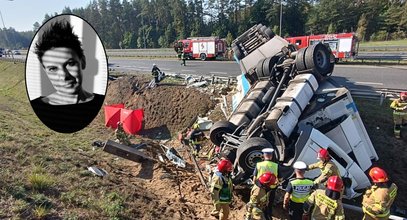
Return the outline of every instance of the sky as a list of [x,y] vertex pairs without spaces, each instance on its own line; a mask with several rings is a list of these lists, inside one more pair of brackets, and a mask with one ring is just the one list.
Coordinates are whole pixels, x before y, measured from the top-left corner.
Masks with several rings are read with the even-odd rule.
[[[59,15],[66,5],[72,9],[75,8],[85,7],[89,4],[90,0],[11,0],[0,0],[0,11],[2,15],[5,27],[7,28],[11,27],[18,31],[26,31],[33,30],[33,24],[38,21],[41,25],[44,18],[45,14],[54,14],[56,11]],[[0,23],[0,27],[3,28],[3,23]]]

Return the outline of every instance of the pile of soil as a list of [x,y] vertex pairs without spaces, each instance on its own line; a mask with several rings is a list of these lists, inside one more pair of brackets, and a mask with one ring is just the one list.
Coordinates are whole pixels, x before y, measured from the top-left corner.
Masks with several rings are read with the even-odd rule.
[[213,108],[214,104],[209,95],[192,88],[186,88],[182,85],[172,84],[161,84],[153,88],[144,88],[151,79],[142,75],[140,76],[123,76],[116,80],[109,83],[109,88],[105,100],[106,104],[111,104],[124,103],[126,109],[144,109],[144,118],[143,131],[139,134],[154,138],[158,135],[162,138],[166,138],[192,125],[198,115],[203,115]]

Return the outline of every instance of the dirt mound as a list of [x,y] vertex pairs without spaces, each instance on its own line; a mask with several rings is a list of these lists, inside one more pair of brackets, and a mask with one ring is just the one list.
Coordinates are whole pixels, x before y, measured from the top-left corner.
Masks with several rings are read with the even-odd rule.
[[106,96],[105,102],[109,104],[124,103],[127,109],[133,109],[144,108],[144,126],[143,131],[139,134],[151,137],[155,137],[161,133],[160,137],[165,138],[191,125],[195,120],[198,115],[205,114],[214,107],[214,102],[211,100],[209,95],[192,88],[185,88],[185,86],[173,84],[163,84],[151,89],[147,88],[143,89],[150,79],[143,75],[138,76],[125,76],[109,83],[109,89]]

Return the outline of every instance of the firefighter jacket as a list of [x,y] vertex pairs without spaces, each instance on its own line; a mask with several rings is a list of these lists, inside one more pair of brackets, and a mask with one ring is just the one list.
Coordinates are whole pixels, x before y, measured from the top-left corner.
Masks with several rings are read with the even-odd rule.
[[213,176],[211,182],[211,188],[212,198],[215,204],[230,204],[232,200],[232,194],[233,186],[231,178],[228,177],[218,171],[216,171]]
[[263,211],[267,206],[269,201],[269,197],[270,193],[268,192],[272,189],[262,186],[256,179],[256,182],[253,187],[251,191],[250,200],[248,204],[247,205],[247,211],[246,216],[250,216],[254,219],[261,219],[260,215],[261,216],[263,216]]
[[381,219],[388,219],[390,212],[390,208],[395,199],[397,192],[398,188],[393,182],[390,187],[379,187],[375,185],[365,192],[362,203],[363,212],[368,215],[374,218]]
[[338,168],[337,167],[332,161],[328,161],[324,162],[323,161],[319,161],[319,162],[309,165],[308,169],[310,170],[318,168],[321,170],[321,175],[317,178],[314,180],[314,184],[322,184],[326,182],[330,176],[339,176],[340,178],[340,173]]
[[116,138],[121,144],[127,145],[131,145],[131,143],[127,135],[123,129],[121,125],[119,125],[116,130],[115,132]]
[[290,199],[292,202],[299,203],[304,203],[308,198],[311,193],[312,189],[314,188],[314,184],[312,180],[305,178],[295,178],[290,180],[287,186],[286,190],[290,195]]
[[394,111],[393,113],[397,115],[407,115],[407,100],[405,101],[400,100],[402,99],[397,99],[393,101],[390,106]]
[[198,145],[202,144],[202,142],[204,138],[204,133],[199,129],[193,129],[188,136],[189,136],[190,143],[193,145]]
[[[266,160],[267,161],[258,162],[256,165],[256,179],[257,179],[263,174],[269,171],[270,172],[272,172],[277,178],[278,176],[278,164],[274,162]],[[278,186],[276,185],[271,185],[270,188],[274,189]]]
[[159,68],[155,66],[154,66],[152,70],[152,75],[156,77],[159,76],[160,72],[161,72]]
[[325,195],[325,190],[319,189],[318,189],[311,194],[308,199],[307,202],[310,206],[314,206],[314,207],[311,214],[312,218],[312,219],[319,220],[343,220],[345,219],[343,207],[341,200],[342,199],[335,200]]

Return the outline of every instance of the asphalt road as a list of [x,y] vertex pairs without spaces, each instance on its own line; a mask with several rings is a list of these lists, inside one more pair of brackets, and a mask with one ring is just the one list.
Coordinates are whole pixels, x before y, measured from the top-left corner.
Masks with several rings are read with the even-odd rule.
[[[407,66],[378,66],[356,65],[345,65],[337,64],[332,75],[335,80],[341,85],[351,88],[362,89],[379,88],[407,89]],[[180,65],[181,62],[177,60],[143,60],[111,58],[109,61],[110,67],[114,70],[126,72],[136,71],[141,72],[150,72],[153,64],[154,63],[163,71],[167,73],[176,73],[197,75],[236,76],[240,74],[239,65],[232,61],[209,61],[187,60],[185,67]]]

